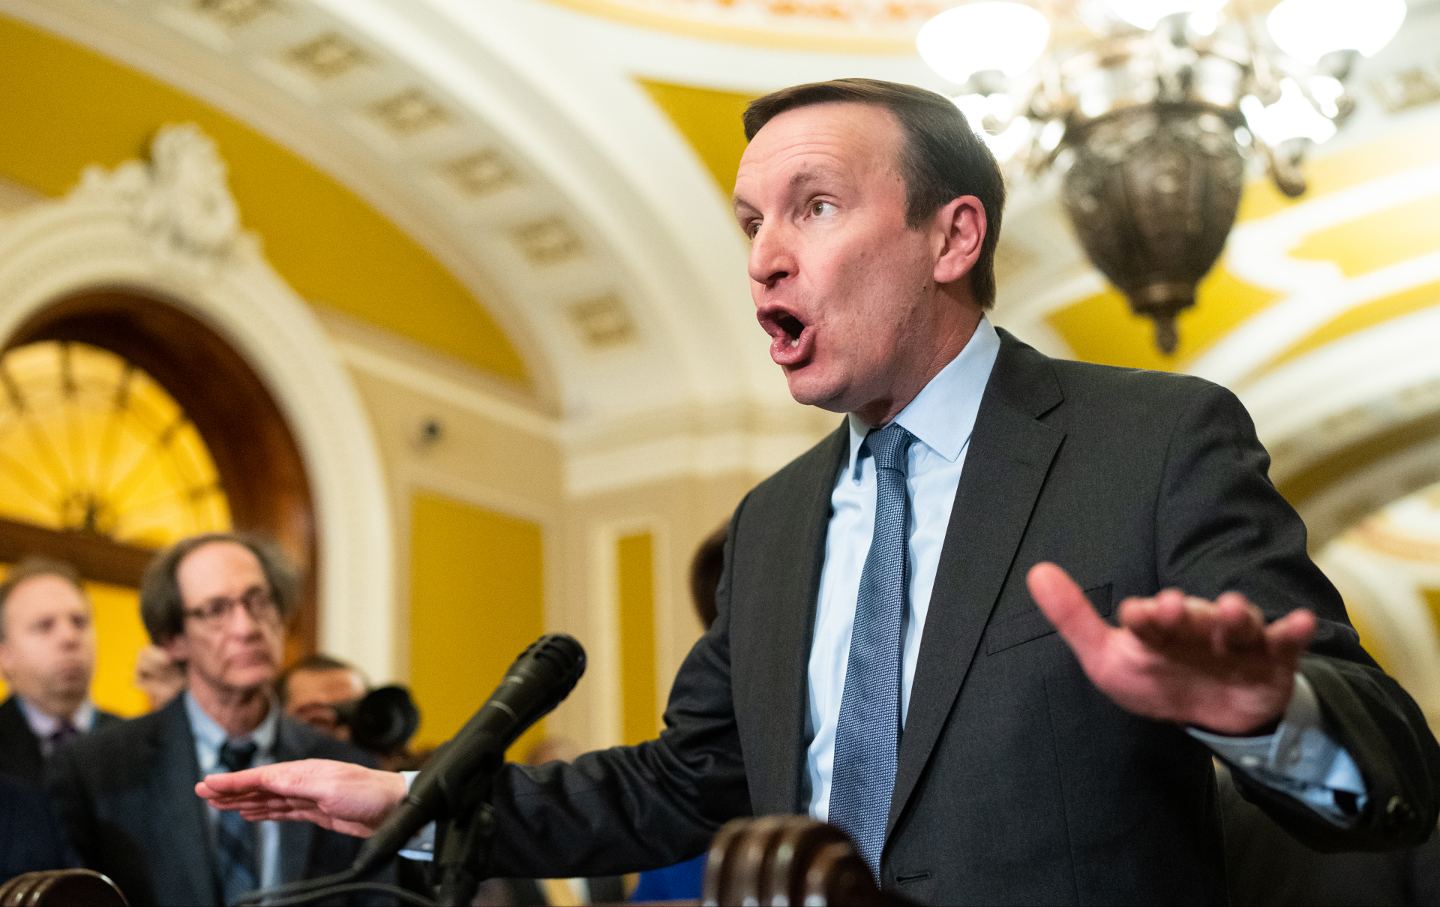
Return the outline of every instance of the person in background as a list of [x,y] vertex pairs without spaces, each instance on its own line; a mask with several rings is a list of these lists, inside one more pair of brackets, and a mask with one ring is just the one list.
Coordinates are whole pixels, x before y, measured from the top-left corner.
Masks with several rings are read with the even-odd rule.
[[185,668],[173,660],[164,649],[151,643],[142,648],[137,657],[135,672],[135,684],[146,696],[149,712],[159,711],[185,688]]
[[314,653],[289,666],[280,676],[277,685],[277,693],[282,707],[288,715],[338,740],[349,742],[351,738],[350,726],[339,720],[335,707],[342,704],[353,702],[364,696],[368,689],[368,682],[359,669],[341,660],[322,653]]
[[[724,564],[724,547],[727,526],[722,524],[702,540],[691,560],[689,578],[692,601],[703,631],[709,629],[716,619],[716,594]],[[660,901],[696,900],[700,898],[707,855],[702,854],[691,859],[669,866],[642,872],[629,900],[636,903]]]
[[84,865],[110,876],[131,903],[196,906],[229,904],[246,891],[339,871],[351,864],[360,840],[300,823],[250,823],[209,809],[193,795],[193,786],[206,772],[317,756],[371,766],[369,756],[284,716],[272,693],[283,651],[286,624],[298,606],[299,585],[294,570],[273,544],[247,534],[213,533],[183,539],[159,555],[145,571],[140,590],[141,615],[152,641],[185,669],[186,689],[160,711],[104,729],[57,753],[48,780],[62,821]]
[[63,832],[51,804],[41,788],[13,778],[0,775],[0,885],[16,876],[26,872],[75,867],[78,861]]
[[0,772],[37,785],[43,777],[44,765],[54,751],[81,735],[119,721],[118,716],[96,709],[89,698],[96,658],[96,639],[91,606],[76,569],[61,561],[31,557],[18,563],[0,584],[0,671],[13,693],[0,707]]

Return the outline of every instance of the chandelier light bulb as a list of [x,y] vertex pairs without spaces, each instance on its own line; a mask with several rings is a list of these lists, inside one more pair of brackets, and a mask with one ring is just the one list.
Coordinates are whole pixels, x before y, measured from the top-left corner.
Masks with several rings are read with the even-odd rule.
[[1206,21],[1213,23],[1215,15],[1227,0],[1106,0],[1106,4],[1112,14],[1120,19],[1137,27],[1148,30],[1153,29],[1160,21],[1168,16],[1179,13],[1200,14],[1206,17]]
[[1022,3],[1005,0],[987,0],[965,4],[941,12],[923,25],[917,35],[916,44],[919,55],[939,76],[961,86],[977,73],[999,71],[1011,78],[1029,69],[1040,57],[1049,41],[1050,27],[1044,16],[1034,8]]
[[1331,52],[1352,50],[1371,57],[1394,37],[1404,20],[1407,9],[1405,0],[1283,0],[1270,13],[1266,22],[1272,39],[1281,52],[1313,65]]
[[1337,130],[1334,122],[1319,111],[1305,97],[1300,86],[1294,79],[1286,78],[1280,83],[1280,99],[1266,106],[1253,96],[1248,96],[1241,100],[1240,106],[1250,128],[1261,141],[1272,147],[1277,147],[1288,141],[1304,139],[1318,145],[1333,137]]

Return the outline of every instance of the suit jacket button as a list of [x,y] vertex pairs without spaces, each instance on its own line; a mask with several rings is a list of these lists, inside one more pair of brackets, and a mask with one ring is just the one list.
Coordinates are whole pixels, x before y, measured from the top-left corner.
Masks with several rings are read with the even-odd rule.
[[1410,823],[1414,818],[1414,809],[1403,799],[1397,795],[1391,797],[1386,806],[1385,813],[1391,827]]

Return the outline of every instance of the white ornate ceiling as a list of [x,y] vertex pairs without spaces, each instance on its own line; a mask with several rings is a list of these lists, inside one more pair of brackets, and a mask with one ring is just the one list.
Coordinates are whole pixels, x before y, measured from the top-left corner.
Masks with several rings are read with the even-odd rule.
[[[744,244],[731,222],[726,195],[692,138],[645,86],[655,82],[747,96],[797,81],[864,74],[941,87],[910,53],[908,35],[940,2],[871,0],[0,0],[0,10],[142,70],[244,121],[328,173],[412,236],[480,299],[530,364],[536,392],[527,406],[577,452],[604,470],[607,439],[689,431],[774,440],[772,459],[829,418],[798,415],[765,354],[766,341],[752,319],[743,267]],[[1238,387],[1276,451],[1278,478],[1310,475],[1313,463],[1440,413],[1440,359],[1417,353],[1435,327],[1434,307],[1393,301],[1440,281],[1437,247],[1366,251],[1371,260],[1327,265],[1324,254],[1349,255],[1365,236],[1344,228],[1396,213],[1413,218],[1440,189],[1434,156],[1392,154],[1419,134],[1428,142],[1440,121],[1440,60],[1434,56],[1440,13],[1436,0],[1410,0],[1410,17],[1395,46],[1362,70],[1362,110],[1318,163],[1320,189],[1291,207],[1255,205],[1237,231],[1221,282],[1254,303],[1250,316],[1220,319],[1178,365]],[[1051,185],[1016,190],[1001,247],[1002,293],[996,319],[1050,352],[1088,354],[1126,348],[1144,364],[1145,342],[1104,299],[1076,306],[1103,289],[1059,219]],[[1383,503],[1440,480],[1431,435],[1423,431],[1366,461],[1307,505],[1327,539]],[[1403,246],[1405,233],[1392,226],[1380,245]]]

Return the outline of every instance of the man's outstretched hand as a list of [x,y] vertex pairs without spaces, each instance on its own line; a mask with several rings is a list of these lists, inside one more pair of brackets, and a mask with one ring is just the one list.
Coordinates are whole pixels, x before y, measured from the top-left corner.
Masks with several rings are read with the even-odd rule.
[[1269,732],[1283,715],[1292,695],[1297,662],[1317,631],[1314,613],[1301,608],[1266,626],[1262,613],[1240,593],[1228,592],[1213,601],[1188,596],[1178,589],[1167,589],[1150,598],[1127,598],[1118,607],[1118,626],[1107,625],[1065,570],[1052,563],[1039,563],[1028,572],[1027,585],[1034,600],[1078,658],[1085,673],[1098,688],[1121,707],[1140,716],[1184,724],[1222,734],[1242,736]]
[[246,820],[292,820],[309,821],[325,828],[360,837],[369,837],[404,798],[407,786],[402,775],[331,760],[309,759],[267,765],[232,773],[210,775],[196,785],[196,793],[218,809],[238,811]]

